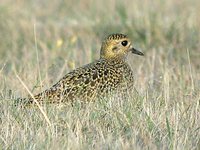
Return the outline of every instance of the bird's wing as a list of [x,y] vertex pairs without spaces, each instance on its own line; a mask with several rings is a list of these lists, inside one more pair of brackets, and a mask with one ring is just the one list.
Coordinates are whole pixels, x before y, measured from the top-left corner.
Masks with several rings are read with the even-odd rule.
[[[96,62],[92,63],[76,69],[71,72],[67,74],[49,89],[46,93],[48,93],[48,98],[52,97],[55,101],[56,99],[61,100],[72,100],[76,98],[87,99],[91,99],[92,96],[93,98],[95,94],[98,94],[96,92],[99,87],[99,81],[100,83],[103,77],[103,73],[104,73],[101,67],[99,66],[102,66],[102,61],[100,64],[97,60]],[[58,95],[56,96],[51,96],[51,94],[54,95]]]

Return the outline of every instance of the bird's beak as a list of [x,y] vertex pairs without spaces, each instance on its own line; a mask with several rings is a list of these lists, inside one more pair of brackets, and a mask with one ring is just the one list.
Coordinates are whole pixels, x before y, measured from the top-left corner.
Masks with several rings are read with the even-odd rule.
[[144,56],[144,53],[141,52],[134,48],[132,48],[130,49],[132,53],[139,55]]

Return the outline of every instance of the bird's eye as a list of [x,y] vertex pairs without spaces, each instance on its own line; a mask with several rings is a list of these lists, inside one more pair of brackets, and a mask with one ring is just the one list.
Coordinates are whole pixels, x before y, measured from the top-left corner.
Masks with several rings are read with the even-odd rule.
[[128,42],[129,41],[124,40],[126,41],[122,41],[121,43],[123,46],[127,46]]

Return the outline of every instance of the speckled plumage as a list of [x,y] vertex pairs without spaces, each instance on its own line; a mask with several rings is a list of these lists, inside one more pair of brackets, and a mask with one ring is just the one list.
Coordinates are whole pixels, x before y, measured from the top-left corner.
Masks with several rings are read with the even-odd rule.
[[[122,91],[132,89],[133,85],[133,74],[131,69],[129,65],[127,64],[126,59],[127,54],[131,51],[136,54],[143,55],[143,54],[132,47],[130,40],[126,35],[120,34],[111,34],[103,41],[100,54],[100,59],[93,62],[82,67],[76,69],[67,74],[55,84],[50,88],[34,96],[35,100],[36,100],[40,103],[44,102],[51,103],[67,102],[76,100],[87,101],[92,101],[99,98],[103,98],[117,91]],[[31,98],[26,98],[25,101],[29,104],[35,101]]]

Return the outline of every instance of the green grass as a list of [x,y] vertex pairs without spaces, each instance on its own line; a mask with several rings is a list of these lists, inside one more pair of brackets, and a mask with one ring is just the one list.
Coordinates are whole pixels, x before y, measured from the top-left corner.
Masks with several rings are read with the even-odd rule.
[[[199,12],[200,2],[196,0],[186,1],[187,0],[176,1],[170,0],[146,1],[104,1],[69,0],[35,1],[24,1],[2,0],[0,7],[0,149],[181,149],[200,149],[200,66],[199,62],[200,32]],[[18,97],[26,97],[28,92],[17,78],[17,74],[33,94],[50,86],[61,78],[66,73],[75,68],[99,58],[99,51],[102,39],[109,34],[118,32],[128,34],[133,41],[135,47],[142,50],[146,57],[140,57],[130,54],[128,60],[134,72],[135,78],[135,87],[138,92],[131,93],[128,99],[111,98],[105,101],[98,101],[82,106],[77,102],[74,106],[68,105],[49,105],[43,106],[44,116],[37,107],[25,109],[13,106],[13,101]],[[49,124],[44,115],[50,120]]]

